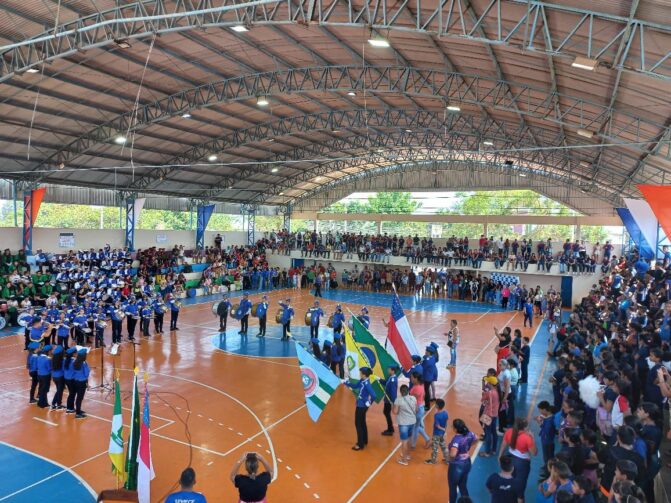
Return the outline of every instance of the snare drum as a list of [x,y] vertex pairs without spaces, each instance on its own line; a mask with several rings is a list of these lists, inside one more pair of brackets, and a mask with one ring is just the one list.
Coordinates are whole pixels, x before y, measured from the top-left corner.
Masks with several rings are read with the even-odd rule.
[[240,305],[238,302],[231,307],[231,317],[233,317],[235,319],[240,319],[240,317],[238,316],[240,313],[239,311]]
[[17,321],[20,326],[25,328],[29,325],[31,320],[32,320],[33,315],[27,312],[22,312],[24,313],[19,314],[17,318]]
[[82,333],[87,334],[91,334],[92,330],[88,327],[81,327],[81,329]]
[[328,319],[327,323],[327,327],[329,328],[333,328],[333,315],[331,314]]
[[254,303],[251,309],[251,315],[254,317],[258,317],[257,314],[257,310],[260,304],[261,303]]
[[275,320],[276,318],[276,323],[280,324],[282,323],[283,309],[280,308],[277,312],[276,315]]
[[218,310],[219,302],[215,302],[212,306],[212,312],[214,316],[218,316]]
[[307,326],[311,326],[312,316],[312,310],[308,310],[305,315],[305,325]]

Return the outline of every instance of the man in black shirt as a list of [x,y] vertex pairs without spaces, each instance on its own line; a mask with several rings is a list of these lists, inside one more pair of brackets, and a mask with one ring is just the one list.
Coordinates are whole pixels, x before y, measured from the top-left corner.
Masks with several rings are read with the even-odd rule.
[[504,455],[499,460],[501,471],[498,473],[490,475],[486,482],[486,486],[491,495],[490,503],[520,503],[524,501],[524,488],[521,481],[513,478],[513,463],[511,455]]

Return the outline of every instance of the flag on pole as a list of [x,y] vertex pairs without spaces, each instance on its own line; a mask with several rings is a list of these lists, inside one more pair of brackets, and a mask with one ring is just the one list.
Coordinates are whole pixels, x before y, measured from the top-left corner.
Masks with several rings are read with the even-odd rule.
[[115,398],[110,438],[108,453],[112,463],[112,468],[118,479],[125,479],[124,456],[123,433],[123,423],[121,401],[119,382],[118,377],[114,381],[115,394]]
[[125,489],[133,490],[137,490],[138,474],[138,465],[137,458],[140,433],[140,405],[137,380],[138,370],[139,369],[135,368],[133,386],[130,431],[126,455],[126,467],[127,479],[125,485]]
[[403,368],[407,370],[411,368],[413,364],[411,356],[420,354],[419,349],[414,338],[411,328],[402,308],[399,297],[396,293],[393,299],[388,326],[388,339],[392,346]]
[[387,352],[358,318],[352,316],[353,324],[353,338],[356,343],[368,362],[369,366],[375,375],[380,378],[388,378],[390,374],[388,370],[390,366],[399,366],[398,362]]
[[137,457],[138,468],[137,485],[138,499],[139,503],[150,503],[150,488],[151,482],[155,477],[151,457],[150,436],[149,394],[145,383],[145,393],[143,413],[140,429],[140,436]]
[[330,398],[341,383],[339,378],[328,368],[320,361],[315,358],[299,343],[295,341],[296,347],[296,351],[300,365],[301,375],[307,408],[310,418],[316,422],[319,418]]
[[[359,367],[371,367],[368,360],[354,340],[348,327],[343,327],[345,336],[346,358],[346,365],[350,383],[354,383],[359,381]],[[385,390],[375,374],[372,374],[369,379],[374,393],[374,400],[377,404],[384,398]],[[359,391],[352,390],[356,396]]]

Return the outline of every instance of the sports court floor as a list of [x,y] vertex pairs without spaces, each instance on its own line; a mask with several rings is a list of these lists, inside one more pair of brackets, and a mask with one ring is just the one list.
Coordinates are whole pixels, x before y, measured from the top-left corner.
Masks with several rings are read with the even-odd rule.
[[[253,317],[247,338],[238,336],[239,323],[229,319],[227,334],[221,335],[210,305],[219,296],[187,302],[180,313],[179,331],[142,341],[135,354],[138,367],[149,374],[153,462],[157,477],[152,484],[152,501],[160,501],[175,488],[181,470],[191,464],[198,474],[197,489],[214,502],[236,501],[237,493],[227,478],[233,463],[246,451],[261,451],[276,468],[277,476],[269,492],[270,502],[310,502],[386,501],[406,497],[413,501],[447,501],[447,465],[424,465],[428,453],[419,446],[409,467],[396,464],[398,438],[378,435],[385,427],[381,403],[368,411],[369,447],[360,453],[350,449],[354,442],[354,398],[350,391],[340,386],[317,424],[311,421],[305,409],[302,385],[293,344],[280,341],[281,327],[274,324],[274,307],[270,308],[267,339],[257,340]],[[4,475],[0,485],[0,501],[95,501],[94,492],[116,487],[107,453],[114,394],[89,390],[83,404],[89,418],[78,421],[63,412],[43,410],[28,404],[29,379],[26,371],[22,335],[7,334],[0,338],[0,459]],[[495,366],[493,326],[522,328],[522,314],[476,303],[404,295],[400,298],[421,348],[435,340],[441,347],[438,394],[445,397],[450,420],[461,416],[477,434],[481,433],[477,420],[481,378],[489,367]],[[546,331],[542,326],[523,330],[523,335],[534,336],[529,384],[522,387],[517,414],[532,414],[534,404],[547,393]],[[357,314],[363,305],[369,306],[372,331],[382,341],[386,332],[382,320],[388,319],[391,295],[339,290],[325,292],[322,304],[328,315],[338,301]],[[105,353],[104,372],[100,367],[100,349],[90,353],[91,387],[112,379],[115,367],[120,370],[125,426],[130,418],[130,394],[134,354],[131,346],[124,342],[117,357]],[[296,313],[291,334],[304,343],[309,339],[308,327],[303,326],[303,316],[314,299],[307,291],[280,290],[269,293],[271,305],[291,295]],[[477,458],[468,484],[476,501],[485,501],[484,481],[495,469],[495,459]],[[444,334],[452,317],[458,319],[462,333],[457,370],[444,369],[449,358]],[[533,472],[529,486],[532,495],[535,489]],[[432,413],[425,419],[430,431]],[[251,296],[252,302],[259,299],[260,293]],[[324,326],[323,335],[331,335]]]

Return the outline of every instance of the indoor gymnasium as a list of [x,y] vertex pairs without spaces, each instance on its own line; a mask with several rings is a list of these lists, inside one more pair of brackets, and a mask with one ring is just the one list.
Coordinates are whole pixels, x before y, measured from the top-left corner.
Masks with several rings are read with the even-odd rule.
[[671,482],[671,249],[671,5],[663,0],[579,1],[492,0],[396,1],[332,0],[1,0],[0,13],[0,502],[279,503],[408,501],[422,503],[665,503]]

